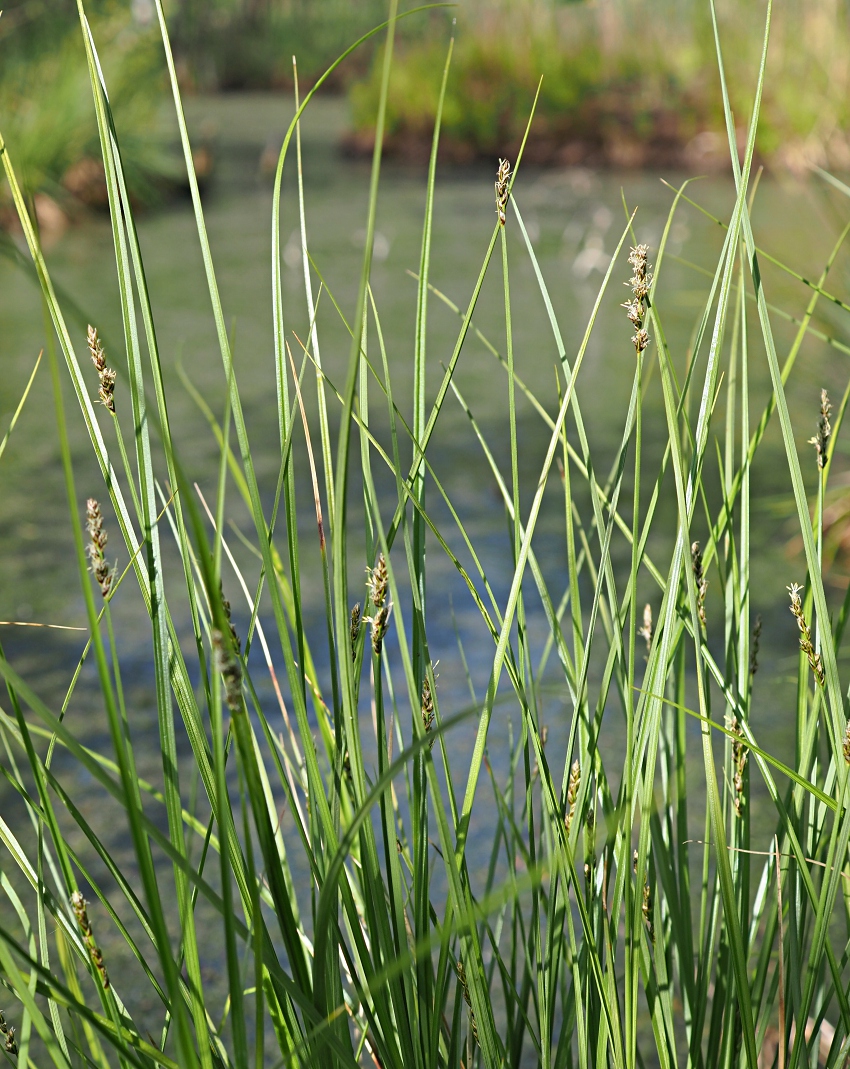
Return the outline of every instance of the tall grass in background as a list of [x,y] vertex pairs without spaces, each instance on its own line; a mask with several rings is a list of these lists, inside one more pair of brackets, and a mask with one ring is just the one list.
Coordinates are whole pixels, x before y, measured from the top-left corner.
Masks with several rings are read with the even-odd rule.
[[[476,156],[496,157],[519,144],[541,73],[544,77],[528,158],[543,162],[661,168],[677,165],[698,173],[727,166],[722,103],[717,92],[711,19],[706,4],[673,0],[600,0],[596,3],[537,0],[468,0],[454,10],[431,15],[431,30],[402,40],[393,73],[387,123],[388,147],[405,155],[430,141],[439,88],[438,59],[450,19],[457,19],[454,73],[444,107],[444,153],[462,160]],[[802,173],[812,164],[846,170],[850,165],[848,98],[850,15],[846,0],[791,0],[776,8],[771,46],[771,78],[765,89],[756,146],[758,158],[774,167]],[[762,5],[720,0],[716,12],[723,33],[731,99],[742,150],[752,101],[751,72],[758,63]],[[354,126],[362,143],[373,129],[380,84],[379,56],[368,79],[356,79],[350,90]]]
[[[0,715],[4,777],[22,798],[31,823],[13,827],[0,817],[2,1036],[10,1060],[20,1065],[220,1066],[561,1067],[844,1065],[850,1046],[847,865],[849,733],[837,665],[849,604],[830,615],[821,570],[823,500],[849,394],[823,415],[814,449],[799,457],[783,388],[826,285],[826,264],[789,353],[777,353],[748,210],[768,36],[766,32],[746,145],[740,159],[717,36],[717,56],[737,197],[689,358],[667,347],[664,324],[664,248],[680,190],[658,249],[635,248],[628,220],[581,339],[558,322],[522,218],[521,152],[498,176],[493,228],[449,355],[429,349],[430,270],[439,106],[426,188],[413,343],[413,411],[400,411],[369,277],[397,9],[393,0],[386,34],[364,258],[356,304],[344,314],[352,339],[345,381],[323,374],[316,302],[332,300],[309,253],[298,122],[306,95],[280,152],[272,217],[274,360],[281,456],[275,485],[258,483],[162,11],[157,5],[227,389],[225,412],[210,418],[221,452],[216,499],[201,500],[179,458],[131,200],[94,38],[79,6],[109,195],[127,360],[116,381],[95,334],[89,334],[103,403],[99,409],[50,279],[15,171],[15,144],[0,141],[3,165],[42,287],[70,522],[91,637],[83,657],[94,662],[112,743],[105,751],[83,745],[64,716],[80,673],[76,671],[62,708],[51,708],[0,652],[8,699]],[[805,552],[806,574],[791,603],[800,627],[795,766],[774,760],[750,727],[759,628],[749,612],[751,465],[771,419],[779,423]],[[427,452],[452,391],[466,409],[504,499],[514,563],[507,599],[499,602],[463,524],[461,503],[448,500]],[[556,396],[530,400],[550,434],[537,482],[520,485],[513,324],[508,245],[524,248],[538,282],[561,365]],[[634,379],[618,452],[609,470],[594,465],[576,388],[604,295],[632,273],[622,356]],[[462,639],[491,651],[490,683],[465,709],[442,704],[428,643],[428,603],[442,594],[428,583],[425,550],[447,553],[480,616],[480,634]],[[502,276],[505,346],[491,344],[506,373],[508,470],[452,382],[487,271]],[[110,603],[137,588],[148,615],[163,773],[156,784],[139,778]],[[60,749],[97,783],[132,847],[132,864],[116,860],[52,765]],[[284,307],[279,226],[284,162],[297,171],[306,304]],[[566,584],[547,586],[533,546],[548,484],[562,492]],[[68,372],[104,482],[100,489],[76,485],[59,379]],[[238,571],[223,526],[234,493],[253,515],[254,573]],[[642,454],[642,413],[649,390],[662,392],[669,439],[659,468]],[[104,946],[124,943],[149,993],[148,1010],[132,1013]],[[295,457],[305,456],[315,500],[316,542],[297,533]],[[493,716],[518,718],[504,781],[487,758]],[[565,698],[568,746],[548,746],[540,706],[552,686]],[[674,491],[677,505],[664,558],[648,556],[661,496]],[[766,409],[751,421],[751,361],[767,361],[773,389]],[[483,826],[494,829],[489,871],[471,872],[467,847]],[[716,433],[723,507],[711,513],[704,489]],[[250,627],[237,635],[222,586],[248,600]],[[105,522],[130,562],[113,576],[102,539]],[[258,643],[278,701],[267,704],[250,648]],[[472,760],[457,768],[452,733],[475,731]],[[164,582],[164,541],[175,542],[184,578]],[[307,620],[323,604],[325,649],[310,648]],[[773,812],[754,822],[750,784],[762,781]],[[693,782],[691,721],[698,723],[705,782]],[[425,395],[425,367],[446,360],[437,396]],[[818,459],[818,494],[807,500],[801,467]],[[603,760],[607,736],[624,742],[622,770]],[[389,511],[375,489],[385,467],[397,489]],[[306,411],[305,382],[315,377],[319,434]],[[527,625],[539,602],[549,629],[541,645]],[[304,561],[318,550],[322,583],[304,583]],[[390,435],[380,441],[371,426],[385,407]],[[178,736],[191,750],[192,776],[178,755]],[[192,621],[189,635],[175,631],[177,608]],[[302,346],[288,324],[307,320]],[[440,100],[452,75],[446,58]]]
[[[333,59],[353,40],[373,26],[383,17],[385,6],[378,0],[239,0],[180,0],[165,9],[182,83],[202,89],[238,90],[292,87],[291,54],[297,53],[301,80],[311,85]],[[368,51],[362,48],[351,61],[363,71],[368,64]],[[333,75],[334,85],[352,76],[351,62]]]
[[[6,137],[15,145],[19,172],[28,193],[48,194],[62,209],[69,211],[83,203],[106,209],[106,191],[100,159],[98,133],[92,112],[88,73],[79,32],[68,18],[67,5],[45,5],[25,0],[0,18],[0,50],[4,59],[0,71],[0,108]],[[150,26],[109,4],[98,3],[92,18],[104,51],[104,70],[110,85],[110,101],[128,128],[122,142],[128,188],[136,205],[154,202],[179,179],[177,163],[160,128],[161,63],[158,48]],[[10,216],[10,199],[5,185],[0,197],[0,216],[5,224]]]

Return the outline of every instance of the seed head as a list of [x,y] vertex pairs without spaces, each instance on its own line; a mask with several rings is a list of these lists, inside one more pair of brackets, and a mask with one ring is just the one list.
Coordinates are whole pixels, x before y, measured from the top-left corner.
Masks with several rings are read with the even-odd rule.
[[109,978],[104,963],[102,954],[94,938],[92,927],[87,912],[87,902],[81,893],[77,890],[72,895],[70,900],[72,908],[82,933],[84,942],[88,950],[93,965],[101,977],[104,989],[108,989],[110,985]]
[[388,577],[386,562],[384,554],[380,553],[374,567],[367,571],[369,578],[367,584],[370,600],[377,610],[374,616],[364,617],[365,621],[370,623],[372,627],[372,645],[376,655],[380,655],[392,605],[387,599]]
[[87,342],[92,360],[98,373],[100,386],[99,391],[99,398],[101,402],[111,413],[115,415],[114,392],[116,377],[116,372],[107,366],[105,353],[97,331],[93,326],[89,325],[87,333]]
[[633,269],[633,275],[629,283],[635,296],[639,301],[643,301],[647,294],[652,281],[652,276],[648,271],[648,247],[645,243],[631,248],[628,260]]
[[642,900],[642,912],[650,941],[653,945],[655,941],[655,932],[652,918],[653,906],[651,889],[647,879],[644,885]]
[[708,581],[704,574],[703,567],[703,561],[699,542],[695,541],[691,546],[692,565],[697,591],[697,605],[699,618],[702,625],[706,627],[706,616],[704,603],[708,585]]
[[831,432],[830,415],[832,406],[826,389],[821,389],[821,405],[817,431],[816,435],[809,439],[809,444],[815,445],[818,468],[822,470],[825,466],[827,457],[827,447]]
[[456,970],[461,987],[464,999],[468,1008],[470,1023],[470,1031],[475,1042],[479,1043],[477,1026],[469,993],[468,984],[465,974],[465,970],[462,961],[459,959],[456,966]]
[[757,615],[753,631],[752,640],[750,666],[750,674],[752,678],[758,670],[758,664],[759,642],[762,629],[762,619],[761,614]]
[[103,518],[99,504],[96,499],[91,498],[87,500],[86,515],[86,529],[89,536],[89,542],[86,548],[90,561],[90,568],[101,590],[102,597],[106,598],[110,592],[114,575],[114,571],[109,565],[105,558],[104,550],[107,543],[107,534],[103,527]]
[[351,611],[350,618],[350,642],[352,661],[356,660],[356,649],[361,627],[361,606],[359,602],[354,605]]
[[224,612],[228,625],[232,641],[237,654],[241,654],[241,641],[232,621],[232,611],[230,602],[224,597],[223,588],[220,580],[220,593]]
[[378,612],[374,618],[369,618],[369,621],[372,625],[372,641],[373,649],[376,655],[380,656],[382,650],[383,642],[386,632],[388,619],[391,607],[391,603],[386,603]]
[[386,599],[388,581],[386,561],[383,553],[380,553],[373,568],[367,570],[368,579],[367,584],[370,599],[375,607],[379,609],[383,606]]
[[511,166],[510,162],[505,159],[500,159],[495,185],[496,211],[501,226],[505,226],[506,222],[506,209],[508,197]]
[[817,683],[823,688],[825,682],[825,676],[823,664],[820,653],[816,652],[812,642],[810,629],[804,615],[800,596],[801,586],[793,582],[788,588],[791,601],[790,610],[795,617],[800,631],[800,648],[807,658]]
[[646,299],[652,280],[652,275],[648,273],[647,257],[648,253],[648,245],[642,244],[632,248],[629,257],[629,262],[633,270],[632,278],[625,284],[632,289],[633,296],[631,300],[623,303],[627,317],[635,329],[632,340],[638,357],[649,345],[649,336],[643,324],[646,314]]
[[226,644],[222,632],[214,627],[211,632],[211,641],[213,649],[215,670],[221,674],[224,682],[226,702],[232,715],[240,714],[242,710],[242,671],[240,662],[233,649],[232,639],[230,644]]
[[733,800],[736,816],[741,817],[744,803],[744,773],[748,759],[748,751],[743,742],[744,736],[743,730],[737,718],[734,714],[728,722],[730,731],[733,735],[732,748],[733,784],[735,795]]
[[581,777],[581,768],[579,760],[575,760],[572,765],[568,785],[567,797],[568,811],[565,820],[565,829],[568,836],[570,832],[571,827],[575,813]]
[[7,1053],[17,1055],[18,1049],[15,1037],[15,1028],[8,1025],[2,1012],[0,1010],[0,1033],[5,1037],[4,1042],[4,1048]]
[[636,328],[640,328],[643,320],[643,308],[641,302],[636,299],[622,303],[622,305],[626,310],[627,317]]
[[[435,719],[434,704],[430,681],[427,675],[423,681],[421,700],[421,713],[423,726],[426,733],[431,731]],[[430,746],[433,746],[434,739],[430,739]]]

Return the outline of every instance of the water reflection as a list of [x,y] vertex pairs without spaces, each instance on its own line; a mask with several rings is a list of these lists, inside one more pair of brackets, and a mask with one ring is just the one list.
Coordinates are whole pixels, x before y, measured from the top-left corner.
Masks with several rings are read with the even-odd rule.
[[[270,186],[260,162],[285,126],[292,108],[276,96],[190,101],[192,124],[217,123],[217,172],[204,204],[260,483],[271,506],[279,458],[270,307]],[[515,190],[570,353],[575,352],[628,211],[639,205],[635,236],[656,250],[674,194],[654,175],[522,169]],[[83,620],[52,415],[48,375],[43,368],[0,468],[0,618],[80,625]],[[178,364],[219,415],[224,409],[224,384],[192,213],[185,203],[141,219],[140,232],[164,362],[171,415],[183,464],[212,497],[218,453],[208,423],[179,381]],[[363,245],[369,168],[337,156],[336,139],[346,119],[338,101],[317,101],[304,121],[304,157],[310,249],[324,280],[318,318],[323,363],[331,381],[342,384],[349,348],[347,330],[332,303],[351,314]],[[802,562],[785,548],[793,529],[778,522],[776,506],[789,496],[777,430],[771,427],[754,469],[753,610],[765,618],[755,724],[763,742],[787,757],[793,720],[796,643],[784,587],[802,576]],[[415,293],[424,192],[423,172],[392,163],[384,168],[372,283],[389,354],[396,403],[410,411]],[[497,599],[504,603],[511,573],[509,531],[497,486],[462,407],[449,399],[428,456],[476,546]],[[429,550],[429,635],[444,709],[459,708],[481,692],[493,657],[464,584],[435,542]],[[441,172],[436,200],[432,281],[448,298],[465,307],[493,227],[492,174],[485,167]],[[633,355],[618,280],[605,301],[577,387],[598,472],[606,472],[619,442],[631,384]],[[108,219],[93,218],[63,234],[48,255],[55,278],[84,312],[74,324],[74,339],[83,354],[85,320],[97,323],[113,361],[121,368],[122,335]],[[819,186],[787,185],[765,178],[759,190],[754,217],[759,242],[807,276],[818,276],[845,205]],[[724,235],[715,222],[684,204],[671,230],[659,298],[676,367],[684,371],[692,333]],[[531,266],[509,221],[517,373],[550,413],[556,408],[556,349]],[[132,706],[134,739],[142,774],[157,780],[159,760],[147,624],[131,580],[114,605],[124,680]],[[23,273],[6,261],[0,263],[4,365],[0,401],[5,418],[14,410],[44,339],[38,294]],[[455,377],[503,471],[508,471],[506,375],[484,343],[470,336]],[[82,645],[79,633],[2,628],[5,651],[49,703],[58,708]],[[849,362],[809,338],[787,389],[803,443],[815,424],[820,387],[842,394]],[[291,174],[287,176],[283,225],[287,328],[305,340],[310,326],[303,296],[298,221]],[[558,596],[567,584],[562,499],[554,474],[534,545],[544,573]],[[522,502],[530,504],[550,433],[531,405],[518,396]],[[435,296],[431,299],[428,384],[433,397],[457,335],[458,317]],[[301,442],[296,445],[305,588],[321,586],[312,499]],[[68,715],[90,743],[108,749],[91,669],[85,669]],[[485,281],[474,322],[497,349],[504,349],[501,279],[496,271]],[[82,501],[102,485],[68,387],[77,484]],[[799,282],[766,263],[765,278],[769,300],[798,317],[810,295]],[[644,426],[647,472],[660,460],[667,431],[658,389],[650,389]],[[228,537],[241,568],[254,577],[257,564],[238,536],[251,533],[251,520],[233,491],[227,508]],[[551,754],[561,753],[567,719],[566,695],[555,689],[543,699]],[[711,212],[727,218],[733,198],[730,182],[712,177],[688,190]],[[672,483],[663,498],[650,552],[663,562],[675,528]],[[755,419],[769,392],[768,374],[753,333],[752,414]],[[495,716],[490,737],[494,767],[500,772],[513,726],[508,712]],[[829,335],[847,337],[843,312],[822,301],[815,324]],[[432,487],[428,502],[452,546],[465,561],[461,540]],[[376,387],[369,398],[374,432],[387,440],[386,404]],[[547,629],[537,601],[529,597],[531,646],[539,651]],[[313,608],[314,651],[321,671],[324,638],[323,607],[318,597]],[[394,478],[377,470],[379,494],[387,520],[395,497]],[[225,576],[238,628],[248,619],[232,576]],[[781,355],[796,328],[777,316],[774,324]],[[352,582],[366,565],[366,548],[354,535]],[[834,293],[846,288],[846,259],[839,259],[829,282]],[[189,637],[185,606],[178,596],[171,605],[180,633]],[[176,591],[183,584],[172,545],[165,560]],[[616,729],[602,739],[611,761],[621,760]],[[96,790],[79,780],[80,804],[95,806]],[[116,399],[127,420],[126,377],[119,374]],[[362,503],[351,501],[352,531],[362,530]],[[122,569],[126,563],[114,526],[110,548]],[[313,375],[305,375],[307,408],[315,413]],[[472,844],[470,861],[485,863],[487,846]],[[658,604],[658,591],[647,581],[641,596]],[[457,740],[458,753],[471,744],[472,728]],[[615,560],[627,560],[626,543],[615,546]],[[697,516],[698,536],[705,538],[706,517]],[[456,650],[461,640],[470,679]],[[259,696],[272,701],[270,683]],[[629,276],[624,255],[619,276]]]

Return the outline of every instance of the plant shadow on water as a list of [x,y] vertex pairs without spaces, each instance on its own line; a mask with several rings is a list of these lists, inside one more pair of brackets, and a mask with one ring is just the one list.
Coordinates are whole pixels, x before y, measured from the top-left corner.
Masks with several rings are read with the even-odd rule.
[[[67,232],[47,256],[43,301],[60,339],[45,339],[42,295],[17,262],[0,261],[7,361],[0,406],[14,412],[42,346],[56,347],[69,440],[56,433],[48,352],[1,460],[2,620],[81,627],[75,632],[3,626],[3,870],[10,919],[0,932],[12,1041],[62,1064],[117,1057],[139,1065],[239,1065],[256,1064],[537,1065],[732,1064],[776,1043],[782,1006],[789,1058],[818,1043],[836,1065],[850,1030],[842,984],[845,917],[837,876],[846,862],[844,726],[837,665],[845,666],[839,563],[822,580],[817,563],[825,478],[844,463],[845,308],[824,296],[805,316],[831,247],[848,211],[840,189],[762,178],[751,211],[769,314],[760,325],[750,262],[750,210],[730,177],[691,183],[665,231],[676,194],[655,175],[520,167],[502,229],[494,213],[493,168],[437,169],[427,255],[421,255],[426,186],[420,169],[384,164],[377,200],[368,165],[335,155],[344,116],[337,101],[311,100],[302,120],[303,202],[314,312],[306,304],[295,142],[290,143],[281,197],[279,280],[270,272],[271,177],[263,173],[294,113],[277,95],[189,101],[189,129],[217,123],[220,169],[202,207],[224,312],[213,317],[195,208],[183,203],[137,221],[145,280],[133,258],[130,204]],[[89,497],[101,498],[115,576],[107,613],[78,582],[85,562],[74,533]],[[101,405],[89,424],[98,383],[84,346],[87,322],[96,323],[117,376],[117,424]],[[622,288],[646,244],[654,281],[631,287],[650,346],[639,353],[642,402],[633,405],[636,356]],[[822,659],[823,687],[801,653],[785,587],[803,583],[800,612]],[[759,416],[779,396],[766,353],[799,352],[779,408],[760,437]],[[821,387],[834,399],[824,470],[806,439],[816,431]],[[799,521],[776,522],[777,499],[816,517],[794,557],[787,549]],[[159,533],[124,577],[136,536],[155,516]],[[778,834],[786,914],[779,925],[772,836]],[[839,250],[823,290],[843,294],[847,259]],[[90,633],[98,635],[58,725],[72,675]],[[469,325],[464,313],[488,246],[491,257]],[[287,445],[273,545],[262,536],[277,506],[282,436]],[[64,462],[73,468],[77,520],[68,519]],[[429,436],[421,483],[410,433]],[[118,160],[107,139],[106,171],[121,202]],[[387,554],[390,592],[366,587]],[[633,497],[639,532],[652,516],[641,557],[633,553]],[[89,933],[70,904],[77,889],[88,897]],[[274,331],[272,283],[279,284],[285,331]],[[340,394],[349,389],[350,434],[340,435]],[[142,319],[148,292],[157,328],[154,347]],[[336,453],[350,436],[350,463],[335,477]],[[118,474],[105,487],[99,464],[106,450]],[[366,325],[363,353],[342,320]],[[355,601],[365,617],[352,640],[348,620]],[[317,489],[326,541],[321,555],[313,489]],[[753,629],[761,616],[757,673],[752,676]],[[683,532],[688,473],[697,481]],[[715,722],[706,737],[687,707]],[[134,490],[116,445],[121,428]],[[396,410],[389,414],[382,343]],[[795,771],[789,779],[753,743]],[[94,72],[102,129],[109,125]]]

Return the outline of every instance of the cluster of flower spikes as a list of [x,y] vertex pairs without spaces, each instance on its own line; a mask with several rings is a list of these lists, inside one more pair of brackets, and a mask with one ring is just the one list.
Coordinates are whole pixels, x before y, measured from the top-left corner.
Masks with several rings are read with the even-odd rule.
[[648,272],[648,246],[643,243],[632,248],[629,257],[629,262],[633,270],[632,278],[625,284],[631,288],[633,296],[631,300],[623,303],[628,318],[636,330],[632,340],[638,357],[649,345],[649,336],[644,324],[647,309],[646,300],[653,276]]

